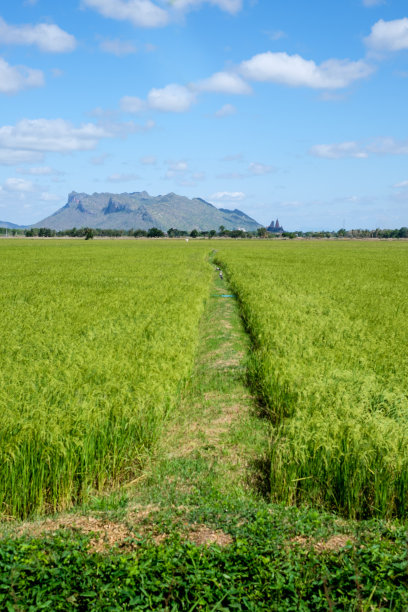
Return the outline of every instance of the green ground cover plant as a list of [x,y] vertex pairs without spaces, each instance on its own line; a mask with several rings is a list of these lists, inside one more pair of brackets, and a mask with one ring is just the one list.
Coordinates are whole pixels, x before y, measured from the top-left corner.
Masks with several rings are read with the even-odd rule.
[[25,517],[34,512],[51,512],[83,499],[93,490],[100,490],[135,477],[158,437],[166,415],[176,401],[183,382],[190,373],[196,348],[198,323],[208,295],[211,271],[205,249],[187,243],[76,241],[5,241],[0,244],[0,311],[0,515]]
[[248,371],[250,382],[262,404],[264,412],[274,424],[270,455],[270,487],[272,499],[287,504],[306,503],[316,506],[322,505],[350,517],[387,516],[406,516],[408,500],[408,351],[408,301],[408,244],[371,242],[263,242],[222,245],[216,259],[225,267],[232,290],[239,296],[242,314],[254,344]]

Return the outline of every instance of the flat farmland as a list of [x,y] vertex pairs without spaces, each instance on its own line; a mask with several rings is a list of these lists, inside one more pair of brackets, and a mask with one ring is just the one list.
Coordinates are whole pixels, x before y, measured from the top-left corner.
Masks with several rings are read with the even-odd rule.
[[137,476],[192,365],[196,346],[198,324],[209,289],[210,268],[207,253],[184,243],[141,242],[3,241],[0,245],[0,338],[0,514],[23,517],[34,512],[55,511],[87,498],[90,491],[101,490]]
[[270,491],[272,499],[287,504],[307,504],[330,509],[350,517],[389,516],[406,516],[408,500],[408,244],[404,242],[306,242],[262,242],[225,245],[216,256],[226,271],[232,288],[239,296],[241,311],[254,346],[249,362],[248,377],[274,427],[270,453]]

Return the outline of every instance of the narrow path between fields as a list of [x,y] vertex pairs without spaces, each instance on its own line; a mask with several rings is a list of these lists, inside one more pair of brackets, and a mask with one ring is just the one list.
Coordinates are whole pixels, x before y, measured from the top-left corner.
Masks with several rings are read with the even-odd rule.
[[223,492],[234,490],[252,490],[253,464],[265,449],[267,425],[257,418],[255,401],[246,385],[246,360],[250,347],[250,340],[243,327],[235,297],[222,297],[231,293],[225,280],[220,280],[218,270],[214,269],[214,280],[208,304],[200,325],[200,337],[194,372],[183,398],[182,407],[177,420],[172,426],[165,441],[167,460],[177,464],[199,459],[206,464],[204,480],[200,470],[195,474],[197,485],[210,483]]
[[267,450],[269,431],[267,421],[258,418],[256,403],[245,383],[246,360],[250,347],[250,341],[243,327],[236,298],[222,296],[231,294],[225,279],[219,279],[219,272],[214,265],[213,280],[207,305],[200,324],[197,353],[192,375],[182,395],[180,407],[175,410],[164,430],[155,456],[140,478],[111,495],[97,498],[70,514],[26,524],[20,531],[38,535],[64,528],[95,534],[92,550],[107,551],[116,545],[122,549],[136,544],[128,544],[135,536],[152,538],[157,544],[170,536],[184,537],[199,544],[217,543],[222,546],[231,543],[231,537],[221,529],[220,505],[228,503],[229,509],[261,499],[258,491],[259,477],[256,467]]

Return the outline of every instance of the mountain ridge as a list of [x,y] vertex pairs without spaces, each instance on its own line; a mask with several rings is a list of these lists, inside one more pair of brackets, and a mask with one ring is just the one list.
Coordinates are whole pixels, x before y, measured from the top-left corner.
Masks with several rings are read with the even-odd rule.
[[150,196],[147,191],[116,194],[107,192],[89,194],[72,191],[69,195],[67,203],[48,217],[29,227],[45,227],[57,230],[64,230],[76,227],[88,227],[102,229],[149,229],[153,226],[165,231],[172,227],[181,230],[190,231],[194,229],[205,231],[218,228],[222,225],[227,229],[244,229],[248,231],[254,231],[261,226],[258,222],[239,210],[219,209],[212,204],[199,197],[190,199],[172,192],[164,195]]

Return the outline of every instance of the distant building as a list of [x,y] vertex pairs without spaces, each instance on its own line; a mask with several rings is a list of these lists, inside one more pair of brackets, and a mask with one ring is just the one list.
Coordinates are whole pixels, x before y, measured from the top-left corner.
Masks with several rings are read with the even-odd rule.
[[278,219],[277,218],[275,223],[275,221],[271,221],[271,223],[269,227],[267,227],[267,231],[271,233],[282,233],[284,230],[282,226],[280,224]]

